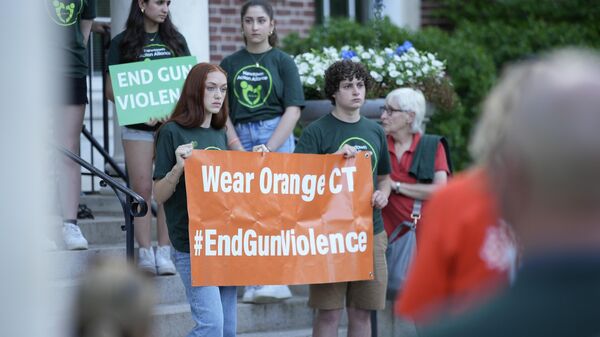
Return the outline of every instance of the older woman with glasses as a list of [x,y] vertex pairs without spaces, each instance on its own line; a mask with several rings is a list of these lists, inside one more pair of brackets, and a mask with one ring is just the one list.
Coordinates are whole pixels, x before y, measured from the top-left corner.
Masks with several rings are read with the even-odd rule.
[[[392,170],[391,175],[392,191],[388,204],[382,211],[385,228],[389,238],[390,246],[396,240],[404,235],[411,229],[415,229],[423,209],[424,203],[437,188],[445,184],[451,171],[451,167],[447,153],[447,143],[443,137],[431,135],[424,135],[422,126],[426,108],[424,95],[418,90],[410,88],[398,88],[389,93],[385,100],[385,104],[381,109],[381,117],[382,125],[386,133]],[[394,291],[388,291],[389,296],[395,296],[395,290],[402,287],[397,284],[388,284]],[[390,268],[396,263],[388,254]]]

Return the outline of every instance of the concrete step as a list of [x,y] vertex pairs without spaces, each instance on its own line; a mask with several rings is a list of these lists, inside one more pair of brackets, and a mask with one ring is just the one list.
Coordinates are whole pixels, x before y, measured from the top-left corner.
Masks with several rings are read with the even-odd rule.
[[113,244],[104,244],[98,245],[94,244],[90,244],[88,250],[78,250],[73,251],[65,250],[57,250],[48,252],[50,258],[55,268],[49,277],[50,280],[71,279],[80,277],[87,269],[92,259],[99,257],[104,257],[108,256],[115,257],[126,258],[126,252],[124,244],[117,245]]
[[80,203],[87,205],[91,209],[94,216],[101,215],[111,214],[115,215],[118,214],[122,216],[122,209],[119,200],[115,194],[108,188],[96,193],[82,195],[80,199]]
[[[161,276],[153,277],[152,279],[155,285],[157,299],[157,303],[164,304],[186,303],[187,301],[185,290],[181,281],[179,275],[170,275],[168,276]],[[60,298],[67,299],[71,299],[76,293],[80,283],[80,278],[75,279],[64,279],[55,281],[51,284],[53,291],[59,292],[61,294]]]
[[[312,328],[306,328],[304,329],[283,330],[277,331],[272,331],[266,332],[266,331],[246,333],[237,334],[238,337],[312,337]],[[338,336],[346,336],[347,332],[347,327],[340,327],[338,330]]]
[[[254,304],[238,303],[238,333],[243,333],[301,329],[306,329],[312,327],[313,310],[307,307],[307,297],[294,297],[283,302],[268,304]],[[191,317],[189,305],[185,303],[179,304],[167,304],[159,305],[156,309],[154,319],[154,336],[171,337],[185,336],[194,325],[193,321]]]
[[[120,215],[103,215],[95,216],[95,219],[81,219],[77,221],[84,236],[90,244],[125,244],[126,240],[126,232],[120,228],[126,223],[122,214]],[[153,218],[150,230],[151,236],[151,240],[157,241],[156,220],[157,219]]]
[[[180,275],[166,275],[164,276],[157,276],[152,278],[155,284],[157,295],[157,303],[162,304],[167,304],[186,303],[187,301],[184,287],[179,276]],[[71,299],[75,294],[80,283],[80,278],[74,278],[70,279],[59,279],[51,283],[51,287],[57,292],[61,294],[60,298],[67,299]],[[290,286],[293,296],[300,297],[308,297],[308,285],[293,285],[295,286]],[[238,294],[239,302],[242,303],[241,300],[244,287],[238,287]]]

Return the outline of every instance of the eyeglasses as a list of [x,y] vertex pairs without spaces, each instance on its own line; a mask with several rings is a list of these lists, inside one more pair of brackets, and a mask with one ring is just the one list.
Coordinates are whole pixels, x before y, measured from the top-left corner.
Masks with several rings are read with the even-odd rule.
[[398,109],[394,109],[388,106],[381,106],[380,108],[380,112],[383,113],[384,113],[388,116],[392,116],[394,112],[411,112],[407,110]]
[[223,95],[225,95],[227,92],[227,88],[225,87],[221,87],[221,88],[214,86],[207,86],[206,89],[207,92],[213,94],[219,92]]

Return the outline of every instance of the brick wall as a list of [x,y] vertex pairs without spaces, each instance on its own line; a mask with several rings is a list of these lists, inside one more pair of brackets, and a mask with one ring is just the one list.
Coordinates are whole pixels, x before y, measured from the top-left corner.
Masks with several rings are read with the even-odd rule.
[[[240,49],[243,45],[243,39],[241,33],[240,10],[244,1],[240,0],[209,0],[209,12],[210,22],[209,26],[210,34],[210,54],[211,62],[218,63],[226,56]],[[274,16],[280,41],[284,37],[291,32],[297,32],[302,36],[306,36],[308,32],[315,22],[315,0],[271,0],[275,12]]]

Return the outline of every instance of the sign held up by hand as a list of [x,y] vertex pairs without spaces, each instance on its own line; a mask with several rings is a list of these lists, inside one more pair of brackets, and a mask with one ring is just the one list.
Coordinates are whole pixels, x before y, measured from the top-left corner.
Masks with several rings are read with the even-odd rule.
[[171,113],[181,94],[181,89],[190,70],[198,62],[194,56],[181,57],[160,59],[114,65],[109,67],[119,125],[126,125],[146,122],[152,118],[162,118],[167,116]]
[[324,283],[373,279],[373,232],[371,199],[373,188],[370,157],[368,153],[359,154],[356,158],[344,159],[342,155],[328,155],[210,151],[199,150],[186,160],[185,170],[188,205],[190,246],[193,285],[232,285]]

